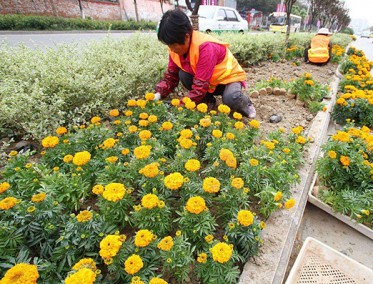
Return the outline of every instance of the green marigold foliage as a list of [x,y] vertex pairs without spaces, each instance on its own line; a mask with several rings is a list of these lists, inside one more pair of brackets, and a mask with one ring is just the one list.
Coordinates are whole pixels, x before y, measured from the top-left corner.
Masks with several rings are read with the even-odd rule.
[[[92,117],[90,122],[69,127],[60,127],[41,140],[44,149],[36,157],[30,153],[9,152],[7,165],[3,168],[0,181],[0,258],[2,267],[9,268],[16,262],[32,262],[38,265],[41,283],[52,283],[57,279],[65,279],[77,263],[96,262],[99,271],[94,269],[97,283],[129,283],[136,276],[146,283],[153,277],[174,278],[179,284],[189,279],[203,283],[236,283],[243,263],[258,252],[261,242],[261,232],[265,225],[262,220],[281,208],[290,209],[294,204],[289,187],[300,181],[296,170],[301,163],[302,151],[309,140],[302,136],[303,127],[296,127],[288,135],[279,130],[260,140],[259,135],[260,123],[254,119],[245,125],[237,113],[232,114],[235,119],[229,117],[230,108],[221,104],[218,111],[207,112],[207,105],[195,105],[190,101],[185,101],[185,107],[180,107],[178,98],[172,101],[172,105],[151,101],[154,94],[148,93],[146,99],[130,100],[120,109],[111,109],[109,118]],[[89,257],[94,260],[82,260]]]

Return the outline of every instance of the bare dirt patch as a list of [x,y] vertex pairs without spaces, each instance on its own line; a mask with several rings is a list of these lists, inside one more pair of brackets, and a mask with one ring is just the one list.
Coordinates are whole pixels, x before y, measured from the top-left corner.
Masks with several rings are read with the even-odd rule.
[[[307,129],[314,116],[308,109],[295,99],[291,99],[283,95],[275,95],[261,95],[257,98],[251,98],[257,111],[257,115],[256,119],[261,122],[261,129],[263,133],[268,133],[282,126],[285,130],[300,125]],[[288,82],[301,76],[305,73],[310,73],[315,81],[322,84],[330,84],[337,67],[337,63],[329,63],[324,66],[319,66],[308,64],[301,62],[299,66],[293,66],[292,61],[285,61],[283,62],[264,62],[257,66],[245,68],[248,75],[247,86],[248,90],[252,89],[256,83],[262,80],[268,80],[273,77]],[[274,114],[282,116],[282,120],[277,123],[270,123],[269,118]]]

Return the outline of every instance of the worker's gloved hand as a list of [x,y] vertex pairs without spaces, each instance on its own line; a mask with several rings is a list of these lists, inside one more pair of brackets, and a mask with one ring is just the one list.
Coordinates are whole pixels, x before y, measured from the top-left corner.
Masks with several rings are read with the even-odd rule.
[[154,100],[156,101],[161,99],[161,94],[158,92],[153,95],[155,95]]

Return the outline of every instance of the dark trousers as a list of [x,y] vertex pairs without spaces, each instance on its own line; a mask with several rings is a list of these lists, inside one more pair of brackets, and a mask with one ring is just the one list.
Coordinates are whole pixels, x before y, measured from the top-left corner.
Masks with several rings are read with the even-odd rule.
[[[242,93],[242,86],[240,82],[235,82],[224,85],[218,85],[213,93],[207,93],[203,101],[205,103],[215,102],[216,101],[214,96],[222,96],[223,103],[230,107],[233,111],[237,111],[246,116],[250,115],[249,114],[248,105],[249,107],[252,103],[248,96]],[[193,80],[194,76],[193,75],[182,70],[179,70],[179,78],[182,83],[187,90],[192,90]]]

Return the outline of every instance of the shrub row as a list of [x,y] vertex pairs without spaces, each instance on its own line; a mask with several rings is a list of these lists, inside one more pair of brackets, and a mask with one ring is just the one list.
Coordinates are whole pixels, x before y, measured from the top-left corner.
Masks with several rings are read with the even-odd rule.
[[0,30],[110,30],[108,29],[117,30],[155,30],[156,26],[156,22],[142,21],[137,22],[133,20],[125,21],[101,21],[88,19],[70,18],[54,17],[50,16],[18,15],[2,15],[0,18]]
[[[0,136],[28,136],[38,140],[60,125],[68,126],[78,123],[83,123],[92,116],[101,114],[112,108],[120,108],[124,100],[142,95],[148,91],[152,91],[166,69],[168,58],[166,48],[152,35],[136,34],[121,41],[116,41],[109,37],[100,43],[92,43],[87,49],[81,49],[76,46],[62,46],[44,51],[40,50],[32,50],[21,46],[15,50],[5,46],[0,47],[0,99]],[[270,58],[275,59],[275,55],[281,58],[285,57],[284,37],[270,34],[242,35],[225,34],[218,37],[232,44],[231,49],[242,65],[252,65]],[[306,46],[312,34],[296,34],[290,38],[290,44]],[[350,39],[347,35],[335,35],[332,39],[334,43],[345,47]]]

